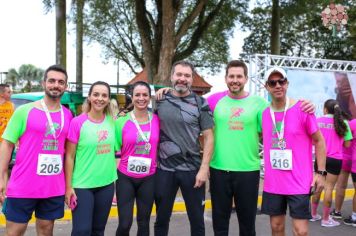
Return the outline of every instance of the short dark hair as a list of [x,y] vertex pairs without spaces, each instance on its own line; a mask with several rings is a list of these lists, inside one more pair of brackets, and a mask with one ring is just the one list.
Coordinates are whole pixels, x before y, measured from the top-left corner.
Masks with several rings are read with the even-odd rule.
[[173,75],[175,71],[175,67],[178,65],[181,65],[186,67],[190,67],[191,71],[192,69],[192,74],[193,76],[196,72],[195,68],[193,64],[187,61],[181,60],[182,61],[177,61],[173,63],[171,71],[171,76]]
[[247,77],[248,73],[248,69],[246,64],[241,60],[233,60],[229,62],[226,67],[226,71],[225,78],[228,74],[228,70],[233,67],[241,67],[243,68],[245,77]]
[[67,71],[61,66],[59,65],[53,65],[49,67],[48,67],[44,73],[44,77],[43,80],[46,81],[47,77],[49,71],[55,71],[60,72],[64,74],[66,78],[66,82],[68,79]]
[[134,89],[138,86],[143,86],[147,88],[149,92],[149,97],[151,97],[151,89],[149,84],[143,81],[138,81],[134,83],[131,88],[130,93],[131,97],[133,97],[133,93]]
[[10,85],[8,84],[0,84],[0,93],[4,93],[5,92],[5,88],[10,88]]

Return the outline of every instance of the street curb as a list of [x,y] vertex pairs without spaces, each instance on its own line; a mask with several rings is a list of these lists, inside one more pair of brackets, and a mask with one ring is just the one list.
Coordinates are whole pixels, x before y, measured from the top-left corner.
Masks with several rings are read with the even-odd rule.
[[[185,212],[186,208],[184,202],[174,202],[173,212]],[[66,209],[63,218],[59,219],[59,221],[70,221],[72,218],[71,211],[68,209]],[[109,216],[110,218],[114,218],[118,216],[117,206],[112,206]],[[354,193],[354,189],[346,189],[345,195],[345,199],[350,199],[353,197]],[[2,212],[0,215],[0,226],[5,226],[6,222],[5,216]],[[205,209],[207,210],[211,210],[211,200],[206,200],[205,205]],[[261,194],[258,198],[258,206],[260,207],[262,202],[262,198]],[[156,215],[156,208],[154,204],[152,211],[152,216]],[[33,215],[29,223],[33,223],[35,222],[35,218]],[[335,199],[335,189],[333,192],[333,199]],[[134,215],[136,215],[136,207],[134,207]],[[321,200],[322,200],[324,196],[324,191],[321,196]]]

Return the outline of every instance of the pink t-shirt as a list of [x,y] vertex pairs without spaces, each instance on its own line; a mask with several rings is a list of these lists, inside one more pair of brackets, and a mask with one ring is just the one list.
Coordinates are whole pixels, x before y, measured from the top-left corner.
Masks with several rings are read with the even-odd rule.
[[[151,146],[150,151],[145,150],[145,143],[142,139],[129,113],[124,117],[119,117],[116,121],[115,127],[116,133],[116,140],[117,138],[116,148],[121,151],[121,158],[118,170],[122,173],[130,177],[137,178],[142,178],[153,174],[156,172],[157,164],[157,149],[159,142],[159,120],[157,115],[153,114],[151,125],[151,133],[149,142]],[[149,159],[151,163],[148,173],[142,173],[144,172],[139,165],[134,165],[128,166],[130,157],[135,157]],[[149,122],[140,125],[141,129],[146,136],[150,128]]]
[[[324,137],[326,145],[327,152],[326,155],[327,157],[331,157],[335,159],[342,160],[343,158],[343,145],[344,141],[350,140],[352,137],[349,129],[348,131],[347,131],[344,137],[340,137],[336,132],[334,126],[334,120],[332,115],[325,115],[327,116],[319,117],[317,120],[318,125]],[[347,122],[345,122],[347,125],[348,126]]]
[[354,120],[349,121],[349,126],[352,133],[353,139],[352,139],[350,147],[351,151],[352,166],[351,171],[352,173],[356,173],[356,119],[352,119]]
[[[61,132],[61,111],[50,112],[57,138],[55,139],[49,125],[45,112],[35,107],[33,103],[29,103],[18,108],[13,115],[3,136],[3,138],[13,143],[19,142],[19,148],[16,154],[16,159],[7,188],[7,196],[15,198],[45,198],[64,195],[65,191],[64,163],[63,163],[65,148],[65,141],[68,131],[70,122],[72,118],[71,112],[63,106],[64,116],[64,126]],[[52,162],[54,157],[62,163],[62,169],[57,162]]]
[[[272,169],[270,157],[270,150],[274,149],[278,149],[278,137],[275,131],[270,112],[270,108],[266,108],[263,112],[262,117],[262,121],[264,152],[265,171],[264,186],[264,191],[270,193],[287,195],[298,194],[308,194],[312,183],[313,173],[312,150],[312,134],[318,131],[315,115],[303,112],[300,107],[302,102],[298,102],[288,109],[284,120],[285,124],[284,139],[286,143],[286,149],[292,149],[292,170],[288,170]],[[275,112],[276,121],[276,125],[279,131],[284,112]]]

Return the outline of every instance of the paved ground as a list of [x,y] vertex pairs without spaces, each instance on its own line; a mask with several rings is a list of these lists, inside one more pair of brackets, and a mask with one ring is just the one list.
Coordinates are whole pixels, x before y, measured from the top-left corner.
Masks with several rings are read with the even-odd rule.
[[[320,226],[320,222],[314,222],[309,224],[310,226],[310,236],[356,236],[356,227],[348,226],[343,224],[340,226],[332,228],[325,228]],[[177,213],[172,216],[169,235],[176,236],[190,236],[189,222],[185,213]],[[258,236],[266,236],[270,235],[269,221],[269,217],[264,215],[258,215],[256,222],[256,230]],[[56,222],[54,236],[66,236],[70,235],[71,227],[71,221],[66,221],[64,222]],[[110,218],[106,228],[105,235],[111,236],[115,235],[115,231],[117,226],[117,218]],[[205,215],[206,232],[206,236],[213,236],[211,215],[211,211],[207,211]],[[230,235],[238,235],[238,225],[236,215],[232,215],[230,223]],[[344,208],[343,215],[348,216],[351,211],[351,200],[347,200],[344,205],[343,210]],[[35,226],[33,224],[28,227],[28,230],[25,236],[35,236]],[[287,226],[287,236],[292,235],[291,230],[291,223],[288,219]],[[134,222],[130,235],[136,235],[136,223]],[[155,217],[151,217],[151,235],[153,235],[153,224],[155,220]],[[0,228],[0,235],[4,235],[4,228]]]

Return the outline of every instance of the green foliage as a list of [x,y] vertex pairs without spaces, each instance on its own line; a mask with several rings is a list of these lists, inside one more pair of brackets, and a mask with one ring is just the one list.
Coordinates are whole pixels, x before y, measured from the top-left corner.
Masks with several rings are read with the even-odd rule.
[[[281,1],[281,23],[280,27],[281,47],[281,55],[310,57],[349,60],[356,60],[356,42],[355,38],[356,34],[355,30],[356,18],[356,1],[339,1],[338,3],[348,6],[348,12],[349,20],[346,29],[339,32],[336,37],[332,36],[332,32],[323,26],[321,18],[321,11],[331,2],[323,0],[310,1],[304,0]],[[270,27],[271,7],[270,2],[263,2],[252,10],[248,20],[244,22],[244,29],[252,33],[244,40],[243,51],[250,54],[257,53],[268,53],[270,46]]]
[[[208,0],[203,9],[196,18],[189,26],[188,30],[177,43],[172,64],[176,60],[189,59],[199,67],[204,67],[213,72],[217,71],[221,64],[227,62],[229,51],[228,41],[237,22],[244,18],[249,1],[227,0]],[[136,21],[135,1],[131,0],[110,0],[106,1],[96,0],[91,0],[89,4],[85,22],[87,27],[85,33],[88,41],[95,41],[103,46],[106,59],[115,58],[125,62],[131,69],[134,73],[145,67],[144,53],[138,28]],[[146,1],[146,15],[150,26],[146,30],[149,34],[156,60],[159,61],[159,53],[161,48],[166,43],[162,41],[161,21],[162,15],[161,9],[163,0]],[[184,1],[171,1],[175,4],[177,18],[175,24],[175,33],[177,34],[183,23],[195,8],[199,0],[189,0]],[[216,11],[218,4],[222,4],[220,8]],[[204,24],[209,22],[206,28]],[[209,17],[213,17],[210,22]]]
[[17,70],[13,68],[9,69],[5,82],[11,84],[15,89],[15,87],[19,87],[20,88],[22,92],[26,92],[41,91],[41,82],[44,74],[44,70],[35,66],[31,64],[24,64],[20,66],[18,70]]

